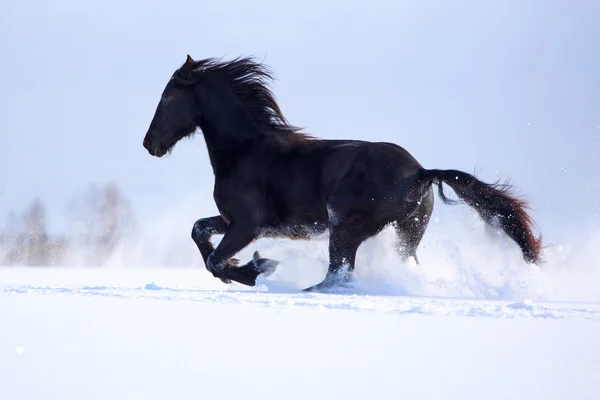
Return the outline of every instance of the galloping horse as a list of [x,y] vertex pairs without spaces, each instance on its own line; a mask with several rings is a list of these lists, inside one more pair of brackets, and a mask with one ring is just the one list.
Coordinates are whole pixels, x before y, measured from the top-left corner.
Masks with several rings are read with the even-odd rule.
[[[259,237],[303,239],[328,231],[329,235],[329,267],[323,282],[304,290],[324,290],[352,279],[357,249],[363,241],[377,234],[392,223],[398,238],[396,247],[403,258],[412,257],[418,262],[416,251],[430,219],[434,205],[433,184],[437,184],[440,198],[447,204],[456,204],[444,195],[442,183],[449,185],[464,202],[475,209],[486,223],[497,226],[520,247],[525,261],[536,264],[540,259],[542,243],[532,232],[533,220],[527,212],[527,203],[516,197],[508,184],[488,184],[467,173],[456,170],[425,169],[407,150],[393,143],[352,140],[322,140],[311,136],[287,122],[267,84],[273,79],[272,69],[251,58],[240,57],[227,62],[211,58],[195,61],[188,55],[184,64],[175,71],[166,85],[143,142],[150,155],[160,157],[171,151],[174,145],[200,128],[205,140],[214,175],[214,199],[220,215],[198,219],[193,226],[191,236],[201,254],[207,269],[216,277],[227,283],[234,281],[254,287],[258,275],[269,276],[280,262],[261,257],[256,251],[252,260],[241,266],[233,256]],[[224,235],[216,250],[211,243],[212,235]]]

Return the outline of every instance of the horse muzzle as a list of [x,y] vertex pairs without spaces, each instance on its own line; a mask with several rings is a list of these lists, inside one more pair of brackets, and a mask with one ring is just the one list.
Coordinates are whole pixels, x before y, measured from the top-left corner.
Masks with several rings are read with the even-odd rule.
[[163,156],[167,153],[167,149],[165,146],[152,144],[150,140],[148,138],[144,138],[143,145],[143,146],[148,152],[151,155],[159,158]]

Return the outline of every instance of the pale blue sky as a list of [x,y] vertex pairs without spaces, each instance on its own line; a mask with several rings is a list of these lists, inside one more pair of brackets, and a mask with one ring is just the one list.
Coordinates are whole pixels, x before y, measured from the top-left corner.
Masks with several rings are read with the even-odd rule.
[[142,1],[4,0],[0,6],[0,102],[3,144],[0,148],[0,224],[10,209],[20,210],[36,195],[46,201],[54,229],[60,227],[67,200],[91,181],[117,180],[133,203],[140,219],[163,213],[185,198],[204,203],[185,210],[189,224],[180,228],[186,238],[194,219],[214,210],[211,195],[213,180],[202,137],[180,143],[169,158],[157,159],[149,156],[141,144],[163,86],[188,53],[195,58],[247,55],[263,56],[279,77],[273,88],[289,120],[319,137],[393,141],[405,147],[428,168],[478,169],[480,178],[488,180],[509,176],[533,204],[534,216],[547,238],[554,239],[582,224],[598,226],[600,201],[600,1],[338,1],[194,1],[174,0],[159,3]]

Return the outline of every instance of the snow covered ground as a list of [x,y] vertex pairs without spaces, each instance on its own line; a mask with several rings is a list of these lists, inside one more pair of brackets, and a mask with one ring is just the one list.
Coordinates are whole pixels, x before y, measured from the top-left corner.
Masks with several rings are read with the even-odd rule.
[[482,223],[466,210],[465,217],[453,222],[452,231],[433,222],[419,250],[420,264],[402,263],[390,245],[394,235],[390,228],[358,249],[355,287],[334,294],[304,294],[297,290],[318,282],[325,275],[327,241],[319,239],[311,242],[261,240],[239,253],[239,259],[247,259],[255,249],[282,262],[277,271],[254,288],[223,284],[199,265],[199,256],[188,242],[187,247],[197,264],[157,268],[145,263],[161,253],[142,247],[103,268],[56,267],[36,268],[0,268],[0,399],[161,399],[203,398],[300,399],[310,398],[361,399],[597,399],[600,392],[600,297],[599,234],[586,233],[584,240],[573,240],[576,246],[549,244],[546,253],[547,263],[536,269],[524,264],[516,247],[492,232],[482,235]]
[[597,399],[600,392],[600,303],[470,298],[464,297],[401,296],[379,292],[372,282],[360,276],[354,293],[301,294],[277,281],[263,281],[256,289],[224,285],[202,269],[93,268],[0,268],[0,391],[2,399],[179,399],[187,398],[276,399],[332,398],[339,399]]

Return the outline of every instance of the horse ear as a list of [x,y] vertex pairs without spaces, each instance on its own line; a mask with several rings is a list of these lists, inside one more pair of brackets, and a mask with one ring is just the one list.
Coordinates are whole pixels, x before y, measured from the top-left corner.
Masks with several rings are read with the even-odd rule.
[[188,54],[186,58],[186,61],[184,65],[189,69],[192,69],[194,65],[195,62],[192,57]]
[[178,69],[174,75],[177,77],[178,82],[185,84],[192,84],[196,82],[196,78],[193,77],[194,68],[196,63],[188,53],[185,63]]

